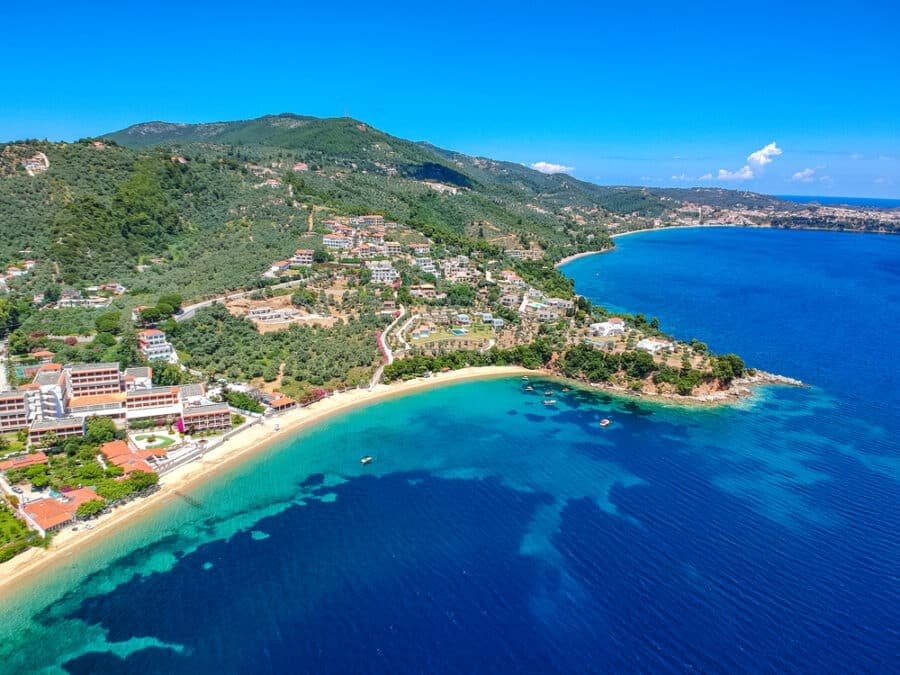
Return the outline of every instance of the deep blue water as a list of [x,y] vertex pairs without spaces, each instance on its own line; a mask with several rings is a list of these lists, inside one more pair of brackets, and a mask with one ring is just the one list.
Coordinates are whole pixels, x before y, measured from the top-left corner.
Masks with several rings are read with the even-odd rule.
[[[462,383],[382,403],[331,419],[191,492],[199,508],[179,499],[112,541],[105,541],[0,607],[0,671],[21,672],[53,668],[74,672],[897,672],[900,646],[900,448],[895,320],[900,315],[900,239],[821,232],[715,229],[651,232],[617,240],[617,252],[576,260],[564,270],[576,278],[579,291],[623,308],[655,315],[680,338],[698,335],[718,350],[737,350],[753,365],[807,379],[812,389],[767,388],[752,401],[730,409],[686,410],[575,391],[563,394],[553,383],[525,392],[518,378]],[[544,386],[554,386],[556,409],[540,404]],[[368,452],[377,458],[368,468],[357,459]],[[598,428],[603,416],[615,420],[607,429]]]
[[814,196],[782,195],[775,195],[777,198],[805,204],[807,203],[816,202],[822,205],[843,205],[867,207],[882,208],[900,208],[900,199],[865,197]]

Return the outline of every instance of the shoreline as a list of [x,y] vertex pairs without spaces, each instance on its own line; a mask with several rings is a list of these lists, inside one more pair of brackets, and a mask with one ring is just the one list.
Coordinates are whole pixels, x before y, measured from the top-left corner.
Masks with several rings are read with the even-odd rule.
[[[548,372],[516,366],[485,366],[467,368],[397,383],[376,385],[373,389],[357,389],[333,395],[303,408],[296,408],[236,435],[203,456],[160,476],[159,489],[151,495],[127,503],[91,521],[93,528],[85,531],[83,523],[78,523],[79,531],[73,532],[70,525],[55,534],[46,548],[31,548],[0,565],[0,599],[49,568],[94,545],[138,518],[148,515],[177,498],[180,490],[189,489],[257,454],[279,441],[286,439],[300,430],[320,423],[335,415],[367,405],[439,386],[472,380],[501,378],[519,375],[548,376]],[[277,432],[270,427],[276,423],[281,427]]]
[[[631,230],[610,234],[611,239],[642,233],[670,230],[692,229],[705,228],[739,228],[772,229],[767,226],[760,226],[729,224],[699,224],[691,225],[664,226]],[[581,258],[614,251],[616,247],[610,247],[592,251],[587,251],[567,256],[554,264],[554,267],[558,268],[568,263]]]

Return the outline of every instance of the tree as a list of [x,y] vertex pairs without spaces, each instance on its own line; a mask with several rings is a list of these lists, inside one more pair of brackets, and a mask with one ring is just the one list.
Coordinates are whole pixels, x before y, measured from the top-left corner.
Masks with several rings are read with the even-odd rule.
[[59,444],[59,437],[53,432],[51,431],[46,433],[41,436],[39,444],[41,448],[46,449],[56,448]]
[[109,333],[114,334],[119,332],[120,327],[121,313],[117,311],[111,311],[100,315],[95,320],[95,326],[98,332],[103,333]]
[[105,508],[105,502],[98,499],[93,499],[80,504],[76,510],[76,516],[79,518],[91,518],[97,514]]
[[99,445],[114,440],[116,435],[116,428],[115,424],[110,418],[106,417],[95,416],[89,417],[86,421],[86,430],[84,438],[85,442],[96,445]]
[[54,303],[60,300],[61,294],[61,289],[59,285],[55,284],[48,286],[44,292],[44,303]]

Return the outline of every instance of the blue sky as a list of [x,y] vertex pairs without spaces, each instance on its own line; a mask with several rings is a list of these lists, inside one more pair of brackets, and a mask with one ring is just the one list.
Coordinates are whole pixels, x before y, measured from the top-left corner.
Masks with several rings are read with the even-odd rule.
[[244,118],[285,111],[324,116],[352,115],[393,134],[492,158],[559,166],[580,178],[605,184],[716,185],[773,193],[900,197],[900,11],[893,2],[811,3],[633,2],[621,3],[526,2],[386,3],[326,2],[186,3],[65,3],[54,1],[3,8],[7,50],[0,66],[0,139],[39,137],[70,140],[150,120],[197,122]]

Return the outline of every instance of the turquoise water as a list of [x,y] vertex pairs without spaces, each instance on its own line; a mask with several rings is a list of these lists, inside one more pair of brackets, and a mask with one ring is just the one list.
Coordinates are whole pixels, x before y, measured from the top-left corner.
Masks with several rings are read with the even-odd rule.
[[[692,410],[630,402],[532,380],[536,392],[525,392],[519,378],[455,384],[356,410],[283,442],[188,494],[195,505],[180,499],[111,540],[101,542],[0,607],[0,670],[91,672],[522,672],[699,671],[888,672],[896,669],[900,632],[898,579],[900,506],[895,319],[900,308],[900,239],[832,234],[730,230],[686,230],[624,237],[615,253],[578,260],[567,267],[582,292],[655,315],[682,337],[702,336],[717,349],[745,350],[753,364],[808,379],[812,389],[768,388],[735,408]],[[546,387],[554,388],[555,407],[541,405]],[[376,458],[368,467],[358,463],[366,453]]]

